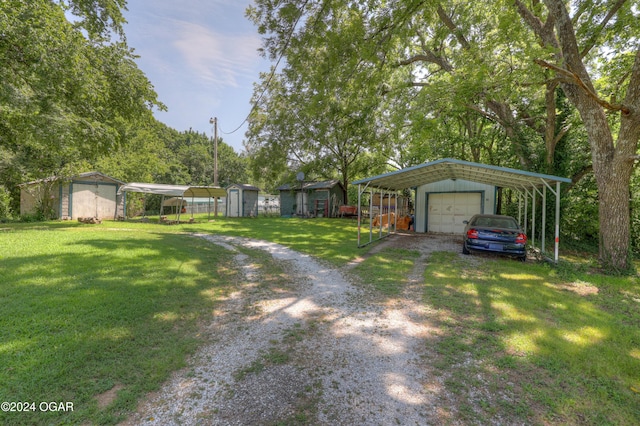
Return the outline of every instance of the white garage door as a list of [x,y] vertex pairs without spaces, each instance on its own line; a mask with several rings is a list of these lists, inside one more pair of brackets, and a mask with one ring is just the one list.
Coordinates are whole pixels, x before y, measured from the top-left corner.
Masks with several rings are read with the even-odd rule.
[[116,187],[112,185],[78,184],[74,184],[72,196],[72,218],[84,217],[115,218],[116,194]]
[[465,225],[463,221],[468,220],[475,214],[482,213],[482,204],[481,193],[443,193],[439,194],[429,194],[428,201],[428,232],[449,233],[463,233]]

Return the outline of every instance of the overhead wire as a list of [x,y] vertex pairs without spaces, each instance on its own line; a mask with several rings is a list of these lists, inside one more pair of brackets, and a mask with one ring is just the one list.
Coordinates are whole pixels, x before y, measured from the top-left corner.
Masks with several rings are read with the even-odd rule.
[[304,10],[309,0],[306,0],[301,8],[301,12],[292,26],[287,38],[287,40],[281,51],[274,67],[272,67],[269,77],[257,100],[253,104],[249,112],[241,123],[235,129],[230,132],[224,132],[219,124],[218,128],[222,134],[229,135],[236,132],[245,124],[264,96],[272,81],[275,75],[275,73],[285,53],[288,48],[296,28],[300,20],[304,14]]

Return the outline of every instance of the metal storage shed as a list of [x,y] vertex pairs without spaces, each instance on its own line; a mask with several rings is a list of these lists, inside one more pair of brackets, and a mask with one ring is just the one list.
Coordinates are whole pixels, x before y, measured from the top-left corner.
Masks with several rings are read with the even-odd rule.
[[258,200],[259,188],[246,184],[234,184],[227,187],[227,196],[226,213],[227,217],[258,217]]
[[25,183],[20,185],[21,192],[20,201],[20,214],[33,214],[43,203],[47,203],[55,217],[62,219],[76,219],[82,217],[94,217],[100,219],[116,219],[117,213],[122,207],[123,199],[117,195],[119,187],[125,183],[97,171],[92,171],[79,174],[69,178],[53,177]]
[[343,204],[346,191],[338,179],[319,182],[305,182],[295,185],[285,184],[275,189],[280,191],[280,210],[282,216],[296,215],[300,216],[329,217],[336,217],[338,214],[338,207]]
[[[455,181],[460,180],[516,190],[520,195],[520,203],[524,202],[524,222],[526,226],[529,209],[529,200],[531,200],[532,227],[531,234],[535,238],[536,213],[536,196],[542,196],[542,228],[546,226],[546,193],[549,189],[555,196],[555,234],[554,261],[558,260],[560,202],[560,183],[568,183],[572,181],[566,178],[477,163],[454,159],[447,158],[425,163],[397,171],[352,182],[358,186],[359,207],[358,216],[358,246],[361,246],[361,218],[360,205],[363,192],[376,190],[382,193],[396,193],[400,190],[447,180]],[[427,210],[421,206],[416,206],[416,222],[427,223]],[[545,236],[543,231],[541,238],[541,250],[545,251]],[[370,224],[369,243],[373,241],[373,232]],[[381,227],[379,236],[383,237]],[[536,238],[531,239],[534,246]],[[418,213],[425,216],[418,218]],[[427,231],[426,226],[422,231]],[[522,216],[518,218],[522,222]]]

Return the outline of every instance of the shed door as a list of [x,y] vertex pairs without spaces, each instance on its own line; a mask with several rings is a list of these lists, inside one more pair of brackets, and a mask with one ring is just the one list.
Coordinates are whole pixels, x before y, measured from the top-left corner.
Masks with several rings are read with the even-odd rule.
[[296,196],[296,200],[297,206],[296,213],[299,215],[307,215],[308,213],[308,202],[309,194],[307,194],[303,192],[297,192]]
[[240,191],[236,189],[229,190],[228,204],[229,202],[228,213],[229,217],[241,217],[240,208],[240,194],[239,196]]
[[80,217],[114,218],[116,206],[116,187],[113,185],[87,184],[73,184],[72,201],[72,218],[76,219]]
[[447,233],[462,233],[466,225],[462,222],[468,220],[475,214],[482,213],[482,193],[440,193],[440,194],[428,194],[428,232]]

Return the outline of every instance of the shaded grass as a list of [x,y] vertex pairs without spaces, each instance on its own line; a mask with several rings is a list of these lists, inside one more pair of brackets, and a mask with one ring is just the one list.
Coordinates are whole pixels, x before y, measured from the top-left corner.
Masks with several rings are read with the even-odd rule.
[[[116,232],[72,225],[64,227],[53,226],[0,232],[0,246],[5,247],[0,264],[0,401],[68,401],[74,404],[73,413],[0,413],[0,424],[84,423],[112,423],[122,419],[124,413],[133,409],[138,398],[155,389],[166,380],[171,372],[184,366],[186,357],[198,347],[198,323],[208,320],[217,299],[236,278],[229,252],[198,239],[177,235],[146,232]],[[117,385],[123,386],[114,402],[104,410],[99,409],[95,397]]]
[[462,421],[482,424],[506,418],[508,423],[617,424],[640,424],[640,394],[635,391],[640,385],[640,286],[637,277],[616,278],[585,274],[570,282],[560,277],[557,271],[545,265],[525,264],[502,260],[473,263],[453,253],[436,253],[431,256],[425,275],[425,303],[435,311],[435,317],[443,332],[433,347],[437,355],[436,366],[448,389],[455,396],[451,406],[466,407],[458,411],[450,407],[452,415],[460,416]]

